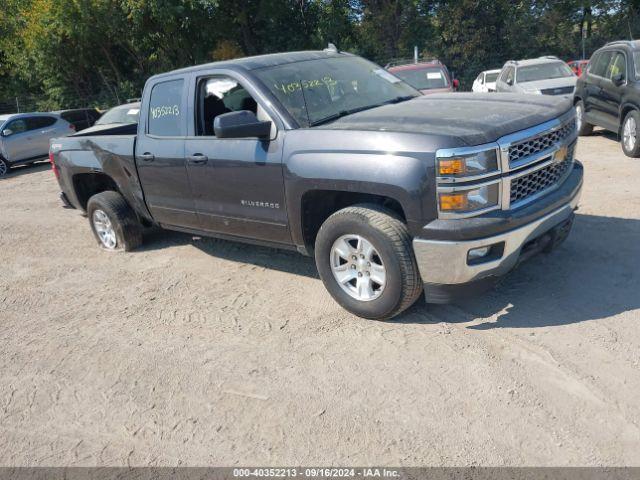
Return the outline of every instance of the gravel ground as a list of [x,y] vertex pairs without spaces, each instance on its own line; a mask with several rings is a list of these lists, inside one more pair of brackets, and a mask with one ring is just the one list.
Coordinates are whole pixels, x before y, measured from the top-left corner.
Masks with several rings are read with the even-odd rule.
[[573,234],[557,252],[533,258],[507,277],[495,291],[457,306],[416,306],[392,322],[373,322],[357,318],[340,309],[323,289],[312,260],[295,254],[166,232],[151,232],[141,250],[128,254],[99,251],[85,218],[59,205],[57,183],[46,165],[19,169],[0,182],[0,465],[370,465],[640,465],[640,245],[640,161],[626,158],[612,135],[600,133],[580,141],[578,153],[586,168],[586,183]]

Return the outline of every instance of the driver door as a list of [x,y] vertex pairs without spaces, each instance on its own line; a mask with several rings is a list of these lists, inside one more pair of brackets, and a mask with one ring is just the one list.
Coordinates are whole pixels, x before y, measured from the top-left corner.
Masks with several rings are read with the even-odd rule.
[[[270,242],[290,244],[291,240],[285,206],[282,158],[283,152],[283,131],[276,126],[273,114],[269,114],[263,107],[258,93],[233,72],[213,72],[195,79],[195,119],[190,135],[185,142],[185,154],[187,161],[187,169],[198,215],[202,229],[226,235],[247,237]],[[259,119],[273,122],[270,139],[246,138],[216,138],[213,126],[214,120],[218,115],[241,110],[252,111]]]
[[[13,163],[28,159],[34,156],[33,140],[32,136],[34,132],[29,130],[27,117],[11,120],[3,129],[2,142],[5,156],[8,161]],[[11,135],[5,136],[5,135],[11,131]]]

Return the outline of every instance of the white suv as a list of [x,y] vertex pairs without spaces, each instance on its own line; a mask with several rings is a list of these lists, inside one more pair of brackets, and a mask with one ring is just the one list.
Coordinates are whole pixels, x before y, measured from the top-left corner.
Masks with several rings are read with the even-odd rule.
[[547,56],[534,59],[515,61],[508,61],[503,67],[496,83],[496,92],[502,92],[551,95],[573,95],[576,85],[577,77],[566,63],[554,56]]

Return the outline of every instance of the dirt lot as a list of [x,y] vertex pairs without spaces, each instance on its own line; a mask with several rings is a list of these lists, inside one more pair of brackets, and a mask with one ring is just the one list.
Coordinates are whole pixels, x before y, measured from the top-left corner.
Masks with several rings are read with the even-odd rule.
[[0,465],[368,465],[640,465],[640,161],[626,158],[612,136],[601,134],[580,140],[579,157],[586,165],[586,183],[574,231],[560,251],[531,260],[513,273],[492,293],[457,306],[416,306],[392,323],[364,321],[341,310],[324,290],[311,260],[295,254],[166,232],[151,233],[140,252],[111,254],[98,250],[85,218],[60,206],[55,179],[46,165],[20,169],[0,183]]

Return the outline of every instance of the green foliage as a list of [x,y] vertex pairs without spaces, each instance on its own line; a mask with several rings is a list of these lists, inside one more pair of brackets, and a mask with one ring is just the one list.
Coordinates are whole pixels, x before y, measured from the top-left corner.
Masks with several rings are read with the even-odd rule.
[[398,57],[412,57],[414,45],[426,56],[441,58],[467,87],[480,70],[500,67],[506,60],[551,54],[567,59],[580,57],[582,53],[582,31],[588,32],[585,47],[587,55],[609,40],[640,37],[640,0],[260,0],[4,0],[0,13],[0,101],[29,95],[35,98],[34,108],[47,109],[86,105],[104,107],[140,96],[144,81],[152,74],[198,63],[272,52],[323,48],[329,42],[382,63]]

